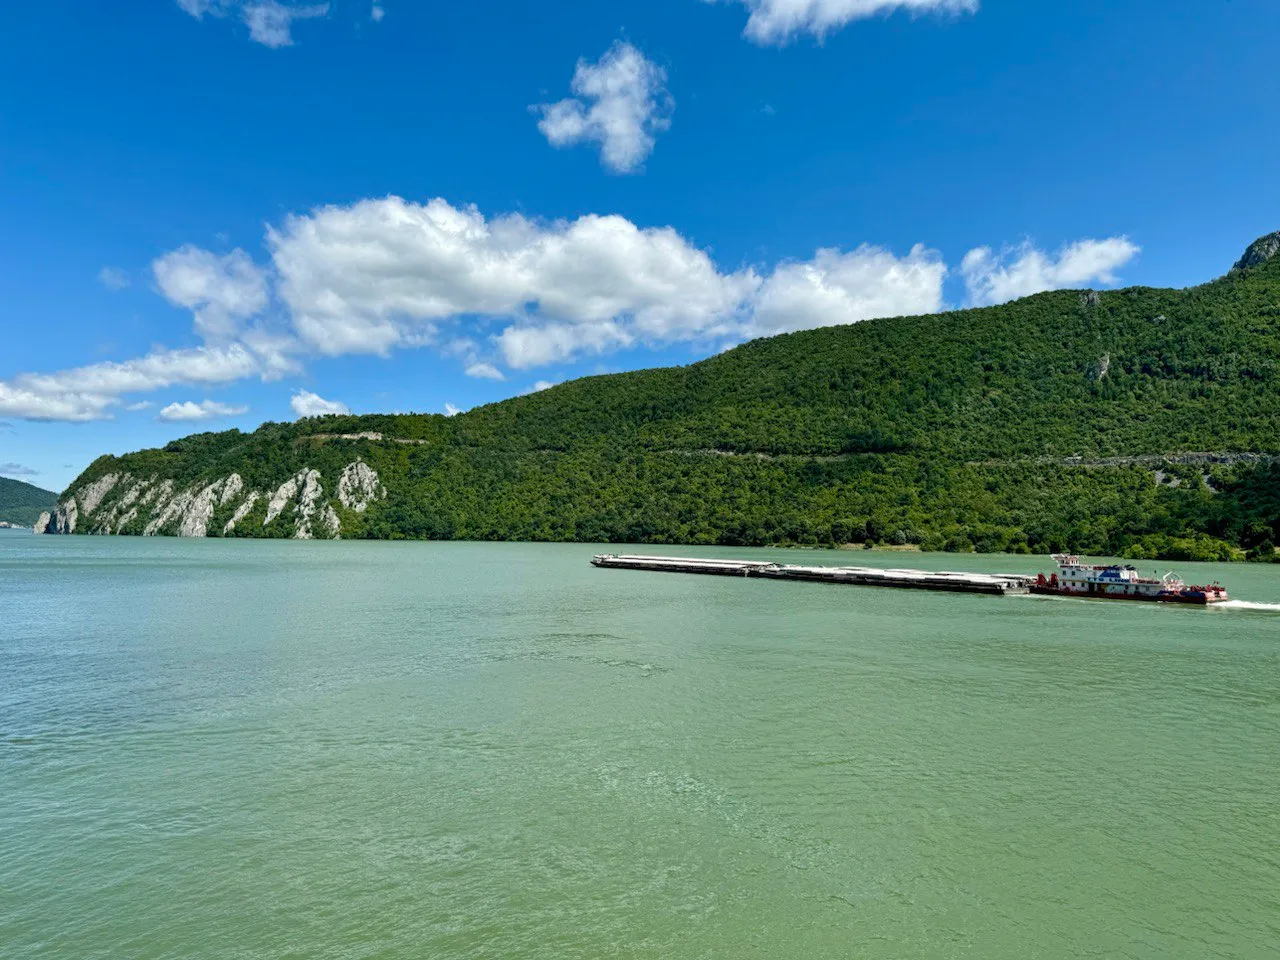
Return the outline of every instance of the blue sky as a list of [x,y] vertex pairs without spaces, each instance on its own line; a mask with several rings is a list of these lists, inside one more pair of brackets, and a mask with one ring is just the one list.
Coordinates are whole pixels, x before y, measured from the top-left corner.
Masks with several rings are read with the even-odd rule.
[[1194,284],[1222,273],[1255,236],[1280,228],[1280,114],[1275,57],[1280,45],[1280,7],[1268,0],[1078,0],[1069,4],[995,0],[656,0],[536,5],[488,0],[459,5],[394,0],[291,4],[269,0],[50,0],[6,10],[0,93],[0,472],[60,490],[98,454],[158,445],[196,430],[242,428],[340,406],[356,412],[461,410],[580,375],[696,360],[754,335],[1003,300],[1052,287]]

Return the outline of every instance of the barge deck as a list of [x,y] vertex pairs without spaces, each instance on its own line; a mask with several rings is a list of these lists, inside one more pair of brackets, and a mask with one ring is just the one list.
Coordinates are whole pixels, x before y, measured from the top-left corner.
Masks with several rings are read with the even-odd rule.
[[723,576],[734,576],[840,584],[1002,595],[1027,594],[1035,580],[1033,576],[857,567],[834,567],[781,564],[772,562],[633,555],[597,555],[591,560],[594,566],[601,568]]

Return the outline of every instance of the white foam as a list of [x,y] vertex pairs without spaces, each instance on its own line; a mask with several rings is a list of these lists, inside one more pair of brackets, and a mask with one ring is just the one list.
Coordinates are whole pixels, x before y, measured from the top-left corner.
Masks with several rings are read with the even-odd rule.
[[1211,605],[1215,608],[1256,611],[1280,613],[1280,603],[1263,603],[1238,600],[1231,600],[1216,604]]

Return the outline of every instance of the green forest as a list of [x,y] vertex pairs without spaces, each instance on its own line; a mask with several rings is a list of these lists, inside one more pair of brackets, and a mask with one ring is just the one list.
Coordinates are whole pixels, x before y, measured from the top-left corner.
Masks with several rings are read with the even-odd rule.
[[0,476],[0,522],[23,526],[33,526],[42,512],[54,510],[58,495],[27,483]]
[[[191,484],[239,473],[249,489],[268,490],[303,468],[320,470],[328,490],[345,465],[360,457],[377,471],[389,494],[360,514],[338,508],[343,537],[714,544],[914,544],[926,550],[1044,552],[1063,549],[1144,559],[1271,559],[1280,536],[1280,258],[1245,257],[1226,277],[1186,290],[1056,291],[999,306],[805,331],[754,341],[694,365],[584,378],[452,417],[424,414],[326,417],[188,437],[160,449],[98,459],[70,488],[119,470]],[[235,535],[282,535],[259,522],[240,524]],[[373,432],[383,439],[341,439]]]

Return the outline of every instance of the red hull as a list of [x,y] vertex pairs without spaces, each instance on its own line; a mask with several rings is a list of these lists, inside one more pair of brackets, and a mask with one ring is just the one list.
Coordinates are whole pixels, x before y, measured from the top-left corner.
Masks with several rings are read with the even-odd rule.
[[1203,593],[1157,594],[1153,595],[1129,594],[1110,594],[1103,592],[1084,592],[1064,589],[1059,587],[1034,585],[1030,587],[1031,594],[1101,600],[1169,603],[1204,606],[1224,602],[1229,598],[1224,594],[1215,598]]

